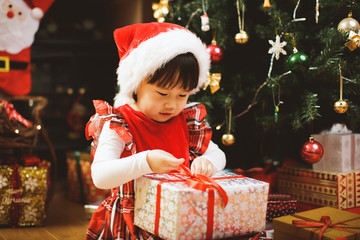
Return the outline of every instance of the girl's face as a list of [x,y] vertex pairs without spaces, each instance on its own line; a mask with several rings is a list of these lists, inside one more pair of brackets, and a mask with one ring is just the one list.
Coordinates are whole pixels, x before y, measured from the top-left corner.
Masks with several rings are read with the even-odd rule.
[[137,93],[137,101],[135,105],[136,110],[140,111],[148,117],[153,120],[159,122],[165,122],[173,117],[178,115],[184,108],[188,100],[190,92],[178,86],[173,87],[175,88],[160,87],[146,82],[140,83]]

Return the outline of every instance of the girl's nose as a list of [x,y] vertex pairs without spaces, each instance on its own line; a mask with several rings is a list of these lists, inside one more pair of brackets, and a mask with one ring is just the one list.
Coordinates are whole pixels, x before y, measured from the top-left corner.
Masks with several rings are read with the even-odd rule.
[[176,106],[176,101],[174,100],[169,100],[171,99],[167,100],[165,104],[165,108],[173,110],[171,109],[174,109]]

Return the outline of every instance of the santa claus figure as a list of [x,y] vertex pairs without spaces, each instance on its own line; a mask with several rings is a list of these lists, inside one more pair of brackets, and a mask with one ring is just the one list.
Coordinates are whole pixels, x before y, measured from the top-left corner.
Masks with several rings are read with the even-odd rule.
[[34,40],[34,36],[38,29],[40,21],[54,0],[0,0],[0,92],[4,93],[7,95],[26,95],[30,92],[31,88],[30,55],[30,48]]

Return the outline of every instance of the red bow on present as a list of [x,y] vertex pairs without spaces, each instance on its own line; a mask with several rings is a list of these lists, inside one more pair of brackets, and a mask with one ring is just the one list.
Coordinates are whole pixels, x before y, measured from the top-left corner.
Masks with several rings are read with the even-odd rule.
[[179,175],[183,175],[189,177],[185,181],[187,185],[191,188],[193,188],[202,191],[206,192],[205,191],[210,188],[216,189],[219,195],[222,200],[222,206],[225,208],[228,202],[228,197],[226,193],[222,187],[212,178],[202,174],[192,174],[190,169],[184,165],[180,165],[179,169],[177,170]]
[[[222,201],[222,206],[225,207],[228,202],[228,197],[225,191],[215,180],[218,179],[243,178],[245,176],[231,176],[227,177],[211,178],[205,175],[199,174],[192,174],[189,168],[184,165],[180,165],[177,171],[171,172],[169,175],[179,178],[175,180],[168,180],[160,181],[157,186],[156,206],[155,221],[154,234],[159,237],[159,229],[160,211],[161,207],[160,203],[161,193],[161,188],[162,184],[166,183],[177,182],[186,182],[187,185],[192,188],[203,191],[208,191],[208,201],[207,205],[208,209],[207,220],[207,224],[206,239],[212,239],[214,218],[215,192],[216,189]],[[152,177],[148,175],[150,178]]]
[[360,217],[358,217],[339,222],[333,223],[332,222],[330,217],[328,216],[322,216],[320,220],[321,221],[318,221],[308,218],[294,214],[293,215],[294,217],[302,219],[303,220],[293,220],[292,223],[293,225],[298,226],[311,227],[316,228],[318,229],[311,230],[314,232],[319,230],[318,239],[321,240],[324,233],[328,228],[332,228],[332,229],[344,231],[352,233],[356,233],[356,232],[346,228],[355,228],[360,229],[360,226],[351,226],[346,224],[346,222],[352,221],[358,219],[360,219]]

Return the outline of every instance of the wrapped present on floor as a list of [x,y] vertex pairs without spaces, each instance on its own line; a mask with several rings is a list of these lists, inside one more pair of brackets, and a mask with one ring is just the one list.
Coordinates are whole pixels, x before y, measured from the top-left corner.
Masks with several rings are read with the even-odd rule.
[[360,170],[341,173],[340,172],[318,171],[297,167],[292,167],[278,167],[278,188],[279,192],[289,194],[300,202],[302,202],[319,206],[328,206],[340,209],[346,209],[360,206]]
[[266,219],[267,222],[271,222],[274,218],[291,214],[295,213],[297,209],[297,201],[289,195],[285,194],[269,194],[267,206],[267,210]]
[[90,203],[95,203],[104,200],[109,194],[111,190],[105,190],[96,188],[93,183],[91,176],[91,164],[92,160],[89,152],[71,151],[73,152],[67,152],[67,168],[68,192],[68,197],[73,200],[79,202],[83,204]]
[[355,134],[348,130],[345,125],[341,124],[334,124],[330,131],[325,132],[321,134],[313,134],[314,140],[318,141],[322,146],[324,150],[324,154],[321,160],[313,165],[313,170],[325,171],[329,171],[346,172],[360,169],[360,134]]
[[360,215],[329,207],[324,207],[299,213],[280,217],[273,220],[274,235],[274,239],[279,240],[298,240],[321,239],[327,240],[334,239],[360,239]]
[[[136,180],[136,188],[134,218],[135,225],[160,237],[166,239],[219,239],[262,232],[265,228],[266,211],[269,185],[268,183],[242,176],[226,171],[221,171],[207,181],[214,181],[210,184],[204,182],[202,178],[198,179],[193,177],[186,167],[185,174],[148,174]],[[188,186],[193,186],[202,188],[202,190],[195,189]]]
[[276,164],[273,162],[269,162],[264,168],[260,167],[257,167],[246,170],[244,170],[240,168],[234,169],[233,172],[237,173],[237,174],[246,176],[255,179],[269,183],[269,191],[270,193],[277,192],[277,179]]
[[0,225],[5,225],[14,227],[21,226],[41,226],[46,216],[46,206],[48,194],[49,180],[48,171],[49,173],[50,163],[45,161],[41,162],[37,157],[38,161],[34,162],[34,157],[30,163],[25,162],[21,164],[17,158],[11,156],[5,157],[3,156],[0,160],[0,199],[1,203],[0,208]]

